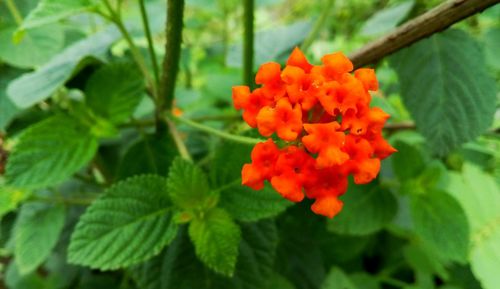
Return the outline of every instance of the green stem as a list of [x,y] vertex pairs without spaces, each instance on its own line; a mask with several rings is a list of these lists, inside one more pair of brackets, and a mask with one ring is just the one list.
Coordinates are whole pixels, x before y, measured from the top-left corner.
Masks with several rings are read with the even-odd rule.
[[301,50],[305,53],[309,48],[314,41],[318,36],[318,35],[324,27],[326,22],[328,19],[329,14],[334,3],[334,0],[325,0],[326,2],[322,12],[320,16],[316,22],[313,28],[307,37],[304,41],[301,46]]
[[144,75],[148,84],[152,87],[153,93],[155,96],[157,93],[157,91],[155,83],[152,79],[148,69],[145,61],[142,55],[137,47],[133,41],[121,18],[120,13],[114,10],[108,0],[103,0],[105,5],[108,10],[109,15],[109,19],[115,24],[128,44],[134,60],[137,64]]
[[253,79],[253,66],[254,56],[253,52],[254,44],[254,0],[244,0],[244,32],[243,43],[244,47],[243,52],[243,80],[246,85],[252,87]]
[[170,110],[173,105],[176,80],[178,72],[181,53],[182,34],[183,24],[184,0],[168,0],[166,31],[166,38],[165,55],[163,65],[163,71],[161,87],[161,96],[159,100],[160,107],[158,109],[160,113],[166,110]]
[[183,158],[187,160],[192,162],[192,159],[190,154],[176,127],[169,118],[165,118],[165,122],[166,122],[170,132],[181,156]]
[[178,117],[171,115],[168,116],[174,120],[184,124],[201,131],[232,141],[244,144],[250,145],[254,145],[261,142],[263,142],[266,140],[260,139],[247,137],[230,134],[199,123],[197,123],[187,119]]
[[146,12],[144,0],[139,0],[142,21],[146,36],[148,44],[148,48],[151,60],[153,67],[154,76],[156,84],[156,87],[159,87],[159,68],[157,59],[153,44],[152,36],[148,21],[147,12]]
[[22,24],[23,20],[23,19],[17,7],[13,1],[14,0],[6,0],[6,3],[7,7],[9,10],[17,25],[19,26]]

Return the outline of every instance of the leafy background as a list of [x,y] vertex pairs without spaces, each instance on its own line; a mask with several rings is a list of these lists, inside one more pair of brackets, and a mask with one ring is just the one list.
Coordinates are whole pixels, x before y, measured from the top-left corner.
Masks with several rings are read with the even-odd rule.
[[[399,151],[384,162],[379,179],[368,185],[349,187],[343,212],[331,221],[315,215],[309,211],[310,201],[295,205],[283,199],[269,187],[257,192],[240,185],[240,167],[249,160],[251,146],[235,143],[180,123],[177,127],[193,158],[193,163],[179,158],[175,141],[167,131],[155,131],[154,108],[150,88],[141,70],[154,71],[154,64],[148,56],[148,41],[142,29],[138,1],[121,1],[122,27],[118,27],[100,14],[105,8],[99,0],[0,0],[0,248],[1,287],[13,289],[57,289],[70,288],[115,289],[220,288],[345,289],[386,288],[497,289],[500,283],[500,129],[499,106],[500,68],[500,8],[499,4],[384,59],[375,65],[381,88],[372,101],[391,114],[385,135]],[[323,54],[339,50],[347,54],[442,2],[435,0],[411,0],[351,1],[257,0],[255,6],[255,68],[266,61],[283,61],[296,45],[306,46],[309,58],[317,64]],[[250,134],[231,104],[231,86],[242,83],[242,3],[229,0],[188,0],[186,4],[179,76],[175,90],[176,106],[184,118],[237,136]],[[166,1],[145,1],[157,59],[164,57]],[[125,29],[137,47],[135,52],[129,45],[119,29]],[[138,65],[136,51],[146,62]]]

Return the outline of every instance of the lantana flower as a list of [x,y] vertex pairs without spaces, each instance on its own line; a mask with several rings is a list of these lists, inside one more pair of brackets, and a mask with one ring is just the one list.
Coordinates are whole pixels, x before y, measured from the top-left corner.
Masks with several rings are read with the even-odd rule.
[[[242,184],[257,190],[263,189],[266,180],[283,197],[294,202],[300,202],[306,197],[315,200],[311,208],[314,213],[332,218],[342,210],[343,204],[339,197],[347,191],[348,177],[353,176],[354,184],[366,184],[375,179],[379,173],[381,160],[389,156],[396,151],[383,137],[382,129],[389,115],[379,108],[370,106],[371,96],[369,92],[378,90],[378,84],[374,70],[366,68],[357,69],[352,74],[353,64],[342,52],[324,55],[321,65],[311,65],[299,48],[295,48],[283,69],[277,62],[264,63],[257,72],[255,82],[261,86],[252,91],[246,86],[234,86],[232,95],[235,109],[243,111],[243,118],[250,127],[257,128],[261,136],[268,137],[267,141],[255,145],[251,154],[252,162],[242,167]],[[271,138],[274,134],[280,140],[280,146]]]

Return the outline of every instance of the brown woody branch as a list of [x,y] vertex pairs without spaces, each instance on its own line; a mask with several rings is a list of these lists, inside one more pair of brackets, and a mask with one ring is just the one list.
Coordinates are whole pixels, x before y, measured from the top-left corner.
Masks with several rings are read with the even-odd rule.
[[387,56],[426,37],[443,30],[447,28],[451,25],[460,21],[500,2],[500,0],[451,0],[444,3],[404,24],[389,34],[366,45],[349,56],[356,68],[375,63]]

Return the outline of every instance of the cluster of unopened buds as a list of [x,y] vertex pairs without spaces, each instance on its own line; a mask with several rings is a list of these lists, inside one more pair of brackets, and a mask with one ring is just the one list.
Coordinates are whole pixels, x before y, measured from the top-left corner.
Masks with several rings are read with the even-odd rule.
[[396,151],[382,136],[382,129],[389,115],[377,107],[370,107],[371,97],[369,91],[378,91],[378,83],[373,69],[356,69],[352,75],[353,65],[344,54],[338,52],[326,55],[321,59],[322,65],[311,65],[299,49],[295,48],[287,62],[286,67],[282,70],[280,64],[272,62],[263,64],[258,70],[255,80],[260,87],[252,91],[246,86],[234,86],[232,93],[235,109],[243,109],[243,118],[248,125],[257,129],[262,136],[270,137],[275,133],[279,141],[280,146],[271,138],[255,145],[251,154],[251,164],[245,164],[242,170],[242,184],[257,190],[264,188],[264,181],[269,181],[274,189],[287,199],[296,202],[302,201],[305,196],[315,200],[311,208],[314,212],[331,218],[341,211],[343,204],[339,197],[347,191],[348,177],[352,174],[355,184],[366,184],[375,179],[380,169],[380,161]]

